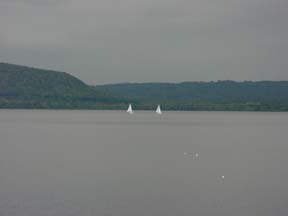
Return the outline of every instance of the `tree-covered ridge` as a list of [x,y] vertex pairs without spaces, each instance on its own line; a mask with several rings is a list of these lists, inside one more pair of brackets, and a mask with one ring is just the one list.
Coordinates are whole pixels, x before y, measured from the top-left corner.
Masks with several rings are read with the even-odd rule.
[[144,100],[176,100],[178,101],[193,100],[219,101],[283,101],[288,100],[288,81],[259,81],[255,82],[249,81],[242,82],[228,81],[218,81],[216,82],[194,82],[172,83],[134,83],[104,85],[95,87],[95,89],[101,91],[103,90],[108,91],[115,95],[122,96],[124,95],[133,98]]
[[100,92],[82,82],[82,81],[67,73],[28,67],[4,63],[0,63],[0,108],[46,108],[85,109],[83,108],[91,109],[95,109],[104,107],[108,104],[114,103],[119,104],[120,100],[102,91]]
[[130,83],[95,86],[95,89],[99,91],[106,91],[112,94],[120,97],[125,95],[125,96],[137,101],[136,106],[142,109],[155,109],[156,104],[161,103],[162,107],[167,110],[201,110],[246,111],[288,111],[288,81],[259,81],[255,82],[249,81],[242,82],[228,81],[218,81],[216,82],[194,82],[172,83]]
[[88,86],[80,80],[74,77],[67,73],[63,72],[58,72],[49,70],[45,70],[28,67],[9,64],[4,63],[0,63],[0,94],[3,96],[8,95],[21,95],[54,96],[86,96],[95,92]]
[[135,109],[156,109],[156,105],[160,103],[163,110],[217,110],[240,111],[288,111],[288,81],[265,81],[253,82],[249,81],[243,82],[228,81],[208,82],[159,83],[125,84],[116,84],[97,86],[89,86],[80,80],[67,73],[28,67],[4,63],[0,63],[0,108],[41,109],[126,109],[128,103],[132,103]]

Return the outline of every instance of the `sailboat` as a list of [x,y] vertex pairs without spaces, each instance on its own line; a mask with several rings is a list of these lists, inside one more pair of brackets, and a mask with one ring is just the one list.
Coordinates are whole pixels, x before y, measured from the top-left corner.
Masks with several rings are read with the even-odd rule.
[[132,114],[133,114],[132,105],[130,103],[129,106],[127,110],[127,113]]
[[162,112],[160,106],[161,105],[158,105],[156,111],[157,114],[162,114]]

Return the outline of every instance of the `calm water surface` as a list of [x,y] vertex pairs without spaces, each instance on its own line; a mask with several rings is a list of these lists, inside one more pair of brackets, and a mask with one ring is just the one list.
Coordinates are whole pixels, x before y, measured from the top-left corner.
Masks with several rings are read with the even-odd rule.
[[158,216],[189,216],[193,215],[208,216],[288,216],[288,113],[189,112],[165,112],[161,117],[151,112],[136,112],[133,116],[119,111],[46,111],[0,110],[0,216]]

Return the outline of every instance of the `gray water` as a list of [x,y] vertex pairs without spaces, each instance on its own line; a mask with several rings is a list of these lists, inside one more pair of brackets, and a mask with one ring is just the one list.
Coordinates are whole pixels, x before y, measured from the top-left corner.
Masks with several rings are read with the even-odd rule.
[[0,216],[7,216],[177,216],[195,215],[206,216],[273,216],[288,216],[288,113],[189,112],[165,112],[160,116],[152,112],[136,112],[132,116],[120,111],[48,111],[0,110]]

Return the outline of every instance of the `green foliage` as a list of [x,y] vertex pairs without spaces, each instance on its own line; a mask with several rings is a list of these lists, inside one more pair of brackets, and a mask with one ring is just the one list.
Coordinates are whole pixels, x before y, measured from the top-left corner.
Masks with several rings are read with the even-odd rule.
[[282,81],[237,82],[231,81],[205,82],[186,82],[177,84],[171,83],[120,84],[96,86],[89,86],[80,80],[66,73],[21,66],[3,63],[0,63],[0,108],[42,109],[126,109],[128,103],[133,103],[134,109],[144,109],[148,110],[155,109],[159,102],[164,110],[206,110],[249,111],[288,111],[288,81]]
[[113,84],[109,85],[95,86],[95,89],[101,91],[103,90],[108,91],[114,95],[123,96],[145,100],[194,100],[217,101],[215,102],[224,101],[282,101],[288,99],[288,81],[261,81],[255,82],[247,81],[243,82],[227,81],[219,81],[217,82],[185,82],[177,84],[173,83],[159,83],[127,84]]
[[137,83],[130,84],[130,83],[95,86],[94,88],[99,91],[106,91],[112,94],[120,97],[122,96],[129,97],[134,100],[139,102],[136,106],[142,109],[154,109],[158,103],[161,103],[163,109],[170,110],[205,110],[250,111],[288,111],[288,81],[261,81],[255,82],[247,81],[243,82],[227,81],[219,81],[217,82],[185,82],[177,84],[173,83],[145,83],[141,84]]
[[0,108],[25,108],[30,109],[34,108],[57,109],[93,109],[102,108],[106,106],[105,104],[119,104],[126,100],[110,95],[104,91],[100,92],[82,82],[82,81],[64,72],[51,71],[9,64],[0,63]]

